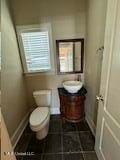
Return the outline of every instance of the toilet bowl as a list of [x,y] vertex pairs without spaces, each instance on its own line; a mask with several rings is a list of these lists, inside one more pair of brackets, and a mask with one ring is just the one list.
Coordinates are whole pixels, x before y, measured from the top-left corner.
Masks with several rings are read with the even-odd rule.
[[37,103],[37,108],[32,112],[29,119],[30,127],[32,131],[36,132],[36,138],[40,140],[45,138],[47,136],[49,128],[50,112],[51,95],[51,90],[39,90],[41,91],[37,91],[33,92],[33,95],[35,99],[36,105]]

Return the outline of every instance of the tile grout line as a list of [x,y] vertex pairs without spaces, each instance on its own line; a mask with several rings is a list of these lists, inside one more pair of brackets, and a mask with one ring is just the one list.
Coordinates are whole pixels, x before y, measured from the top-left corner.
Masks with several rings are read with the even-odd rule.
[[[80,147],[81,151],[83,151],[83,150],[80,138],[79,133],[79,131],[78,134],[78,135]],[[81,152],[83,159],[84,160],[85,160],[84,154]],[[76,129],[78,132],[78,129],[76,124]]]
[[62,160],[64,160],[64,154],[63,141],[63,130],[62,119],[61,122],[61,141],[62,153]]
[[[91,132],[88,130],[84,131],[63,131],[60,133],[78,133]],[[49,132],[49,134],[59,134],[59,132]]]
[[[29,141],[28,141],[26,146],[25,149],[26,147],[25,152],[27,152],[28,146],[32,137],[32,134],[29,134],[30,138],[29,136]],[[23,160],[25,158],[22,156],[21,160]],[[24,132],[24,134],[25,134],[25,133]]]
[[41,160],[43,160],[43,155],[44,157],[45,153],[46,141],[45,141],[42,154],[41,155]]
[[[64,154],[77,154],[82,153],[80,154],[86,153],[87,154],[91,153],[95,153],[95,151],[80,151],[76,152],[78,151],[74,152],[76,151],[69,153],[71,152],[64,152],[52,153],[44,153],[44,155],[57,155],[61,154],[59,155]],[[37,154],[40,155],[42,154]]]

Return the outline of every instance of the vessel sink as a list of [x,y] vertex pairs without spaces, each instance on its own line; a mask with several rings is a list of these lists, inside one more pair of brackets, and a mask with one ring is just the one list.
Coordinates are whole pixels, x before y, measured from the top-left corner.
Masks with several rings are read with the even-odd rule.
[[63,87],[70,93],[76,93],[82,88],[83,84],[82,82],[78,81],[66,81],[64,82],[63,83]]

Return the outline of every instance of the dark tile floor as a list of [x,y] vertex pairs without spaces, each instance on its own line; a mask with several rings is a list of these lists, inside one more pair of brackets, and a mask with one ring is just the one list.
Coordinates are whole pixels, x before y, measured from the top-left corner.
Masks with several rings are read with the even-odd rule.
[[35,134],[30,130],[29,125],[26,128],[24,132],[15,149],[15,152],[22,153],[23,151],[23,153],[27,152],[27,154],[31,153],[31,152],[35,154],[33,155],[21,156],[17,156],[17,160],[97,160],[97,158],[94,149],[94,138],[85,120],[83,120],[79,123],[75,124],[73,123],[67,122],[58,115],[54,115],[56,116],[51,116],[49,132],[48,136],[43,140],[40,141],[36,139]]

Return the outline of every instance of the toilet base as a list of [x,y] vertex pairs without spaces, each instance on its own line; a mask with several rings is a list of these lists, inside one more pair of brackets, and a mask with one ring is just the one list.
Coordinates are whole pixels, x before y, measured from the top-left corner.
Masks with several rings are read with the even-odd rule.
[[49,123],[47,123],[46,126],[36,133],[36,137],[38,140],[42,140],[43,139],[48,135],[49,127]]

